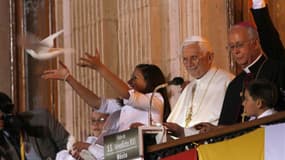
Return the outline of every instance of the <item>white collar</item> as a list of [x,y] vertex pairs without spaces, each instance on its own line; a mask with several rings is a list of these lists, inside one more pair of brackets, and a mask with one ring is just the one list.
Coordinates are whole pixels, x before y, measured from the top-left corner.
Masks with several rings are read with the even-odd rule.
[[277,112],[273,109],[271,108],[269,109],[268,109],[258,116],[257,117],[253,116],[250,117],[249,121],[261,118],[272,115],[273,114]]
[[273,109],[271,108],[269,109],[268,109],[258,116],[257,119],[265,117],[273,114],[277,112]]
[[214,67],[211,67],[202,77],[198,79],[194,79],[194,80],[196,83],[200,83],[200,82],[205,80],[208,79],[210,79],[208,78],[212,76],[211,75],[215,74],[216,71],[218,71],[218,68]]
[[248,69],[253,65],[261,58],[262,54],[260,54],[253,62],[243,69],[246,73],[250,73],[252,72]]

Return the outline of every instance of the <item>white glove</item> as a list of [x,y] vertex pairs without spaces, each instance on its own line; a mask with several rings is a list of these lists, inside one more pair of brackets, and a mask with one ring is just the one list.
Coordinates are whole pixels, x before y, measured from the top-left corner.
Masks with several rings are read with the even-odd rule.
[[265,0],[252,0],[252,8],[255,9],[259,9],[267,7],[266,6]]

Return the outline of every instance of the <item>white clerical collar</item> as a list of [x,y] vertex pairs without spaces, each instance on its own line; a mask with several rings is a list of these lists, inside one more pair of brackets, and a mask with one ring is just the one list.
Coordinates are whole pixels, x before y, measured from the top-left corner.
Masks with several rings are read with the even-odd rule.
[[209,76],[214,74],[215,72],[215,71],[219,70],[215,67],[211,67],[201,78],[197,79],[195,79],[196,83],[198,83],[204,80],[205,78],[206,80]]
[[271,108],[272,109],[268,109],[258,116],[257,119],[271,115],[277,112],[275,110]]
[[243,69],[246,73],[250,73],[252,72],[248,69],[253,65],[261,58],[262,54],[260,54],[252,63]]

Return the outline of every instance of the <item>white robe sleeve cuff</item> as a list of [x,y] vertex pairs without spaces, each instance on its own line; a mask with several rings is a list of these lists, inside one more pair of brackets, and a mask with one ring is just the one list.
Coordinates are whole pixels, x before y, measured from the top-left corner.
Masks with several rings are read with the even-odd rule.
[[103,146],[96,144],[92,144],[94,145],[90,145],[88,148],[88,151],[98,160],[103,160],[104,158],[104,146]]
[[77,141],[74,136],[70,135],[68,138],[68,141],[66,145],[67,150],[72,150],[72,148],[73,144]]
[[56,160],[75,160],[69,153],[67,150],[63,150],[59,152],[58,152],[56,156]]
[[252,8],[255,9],[259,9],[267,7],[266,6],[265,0],[253,0],[252,3]]
[[184,128],[184,135],[187,136],[191,136],[197,134],[199,134],[199,130],[194,129],[196,128],[190,127],[192,128]]

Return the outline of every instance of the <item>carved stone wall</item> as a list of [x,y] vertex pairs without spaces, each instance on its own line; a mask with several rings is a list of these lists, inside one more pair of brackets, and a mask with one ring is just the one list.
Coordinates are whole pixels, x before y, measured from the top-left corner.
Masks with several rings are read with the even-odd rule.
[[[168,79],[178,76],[182,76],[186,79],[191,79],[185,70],[181,62],[180,51],[180,45],[187,36],[194,35],[203,35],[212,43],[215,53],[215,64],[219,67],[229,71],[231,61],[225,48],[227,38],[226,34],[229,24],[233,24],[235,19],[248,19],[250,14],[247,1],[243,0],[157,0],[60,0],[53,1],[49,0],[34,0],[16,1],[0,1],[1,11],[0,31],[1,51],[0,70],[2,83],[1,90],[12,96],[21,111],[40,105],[52,109],[69,131],[82,140],[90,133],[89,120],[90,107],[85,104],[70,87],[62,82],[43,81],[39,78],[43,70],[56,67],[57,60],[46,62],[38,62],[25,55],[22,48],[17,48],[14,37],[18,34],[24,34],[23,29],[35,33],[40,37],[44,37],[57,30],[64,29],[64,35],[57,40],[57,45],[76,49],[76,54],[66,54],[58,59],[63,60],[77,79],[100,96],[112,97],[116,96],[112,89],[96,72],[86,69],[82,69],[76,66],[78,59],[85,52],[95,53],[95,48],[99,49],[103,61],[113,72],[126,81],[129,77],[135,65],[139,63],[153,63],[159,65]],[[269,0],[270,13],[284,43],[285,40],[284,21],[285,1],[279,0]],[[175,97],[170,101],[174,104],[179,94],[179,88],[170,87],[170,96]]]
[[[171,79],[176,76],[182,76],[186,79],[191,79],[185,70],[180,58],[180,45],[186,37],[193,35],[201,35],[205,37],[212,43],[215,54],[215,58],[214,63],[219,67],[229,71],[230,58],[225,48],[227,41],[227,31],[229,24],[233,23],[231,16],[237,16],[232,0],[217,1],[203,0],[182,0],[178,1],[168,0],[121,0],[123,1],[111,0],[61,1],[60,0],[55,3],[56,30],[65,29],[64,37],[57,45],[75,49],[77,53],[71,54],[66,54],[62,59],[68,66],[75,77],[84,85],[89,88],[100,96],[111,97],[117,96],[111,87],[94,71],[77,67],[76,64],[84,52],[95,53],[96,47],[100,51],[102,60],[112,71],[124,80],[127,81],[136,64],[143,63],[153,63],[161,67],[167,78]],[[59,119],[73,134],[82,139],[90,132],[89,127],[89,114],[91,110],[79,96],[67,85],[62,82],[58,82],[58,111]],[[272,13],[273,19],[279,29],[283,22],[279,20],[283,11],[280,9],[279,11]],[[179,95],[179,89],[174,87],[170,87],[171,103],[175,104],[176,99]],[[278,0],[278,3],[269,3],[270,10],[278,10],[282,6]],[[244,3],[241,3],[244,12],[249,10],[244,8]]]
[[[163,71],[169,80],[176,76],[182,76],[186,79],[191,79],[185,70],[181,62],[180,49],[180,45],[186,37],[193,35],[202,35],[206,37],[218,47],[213,47],[219,51],[218,65],[225,68],[227,65],[227,56],[219,52],[224,52],[224,41],[220,41],[224,36],[217,38],[213,33],[221,32],[226,25],[226,10],[224,2],[210,2],[219,8],[210,8],[211,4],[205,3],[199,0],[183,0],[179,1],[167,0],[125,0],[121,1],[113,0],[89,0],[85,1],[57,1],[58,6],[56,16],[58,21],[62,20],[63,23],[56,27],[64,28],[65,32],[64,39],[64,46],[74,48],[77,53],[64,56],[64,61],[70,67],[72,72],[81,83],[92,90],[100,96],[112,97],[116,96],[110,87],[94,71],[78,68],[76,64],[85,51],[95,54],[95,48],[99,48],[103,62],[115,73],[124,80],[128,80],[135,66],[140,63],[153,63],[159,66]],[[88,123],[90,108],[72,90],[69,86],[65,86],[59,83],[60,87],[60,119],[73,134],[82,139],[89,131],[89,121]],[[171,104],[174,104],[179,94],[180,89],[176,87],[170,87]],[[206,17],[211,16],[225,16],[222,19],[213,23],[211,18]],[[221,11],[210,12],[214,9],[220,9]],[[215,27],[209,28],[212,23]]]

